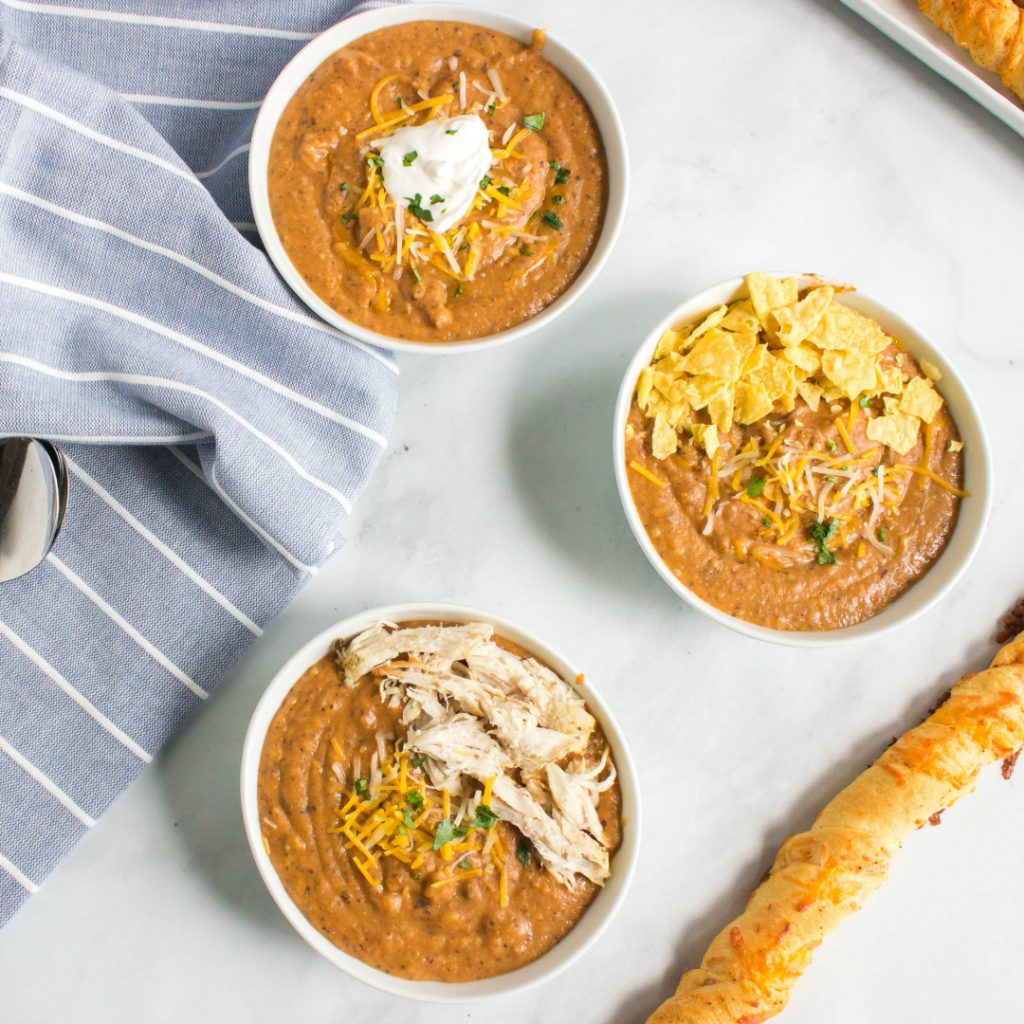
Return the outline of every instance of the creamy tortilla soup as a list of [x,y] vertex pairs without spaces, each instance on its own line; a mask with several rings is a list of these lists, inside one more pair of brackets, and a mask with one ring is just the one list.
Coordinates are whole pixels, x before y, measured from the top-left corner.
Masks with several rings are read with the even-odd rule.
[[350,640],[340,642],[295,683],[270,726],[261,756],[257,793],[265,848],[291,899],[314,926],[339,948],[376,968],[403,978],[453,982],[470,981],[508,972],[540,957],[572,930],[610,874],[612,856],[620,841],[620,793],[608,745],[581,698],[566,682],[483,624],[379,624]]
[[625,455],[632,498],[648,536],[666,566],[693,593],[722,611],[765,627],[788,630],[826,630],[849,626],[873,616],[920,578],[941,554],[955,526],[962,492],[964,448],[941,394],[941,369],[916,360],[875,322],[851,310],[828,284],[799,289],[796,282],[754,274],[747,278],[749,297],[719,308],[702,321],[667,331],[641,376],[626,427]]
[[467,340],[497,333],[530,319],[561,296],[591,258],[606,209],[607,169],[602,142],[591,112],[574,86],[542,56],[544,34],[536,31],[530,46],[499,32],[464,23],[421,20],[381,29],[351,43],[326,60],[296,92],[275,130],[268,166],[269,198],[276,229],[291,261],[316,294],[348,320],[386,336],[425,342]]

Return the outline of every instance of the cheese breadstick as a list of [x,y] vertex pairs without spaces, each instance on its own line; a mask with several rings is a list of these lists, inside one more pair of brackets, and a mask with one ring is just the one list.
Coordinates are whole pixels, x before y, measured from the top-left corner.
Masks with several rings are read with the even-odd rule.
[[1024,745],[1024,638],[1024,634],[1002,649],[987,670],[966,675],[954,686],[947,701],[924,722],[897,740],[882,756],[828,804],[808,831],[791,837],[783,844],[767,877],[753,892],[743,913],[714,939],[699,968],[684,974],[675,993],[649,1019],[648,1024],[759,1024],[783,1010],[793,987],[825,935],[855,910],[885,880],[890,862],[905,836],[972,790],[981,767],[1011,756]]

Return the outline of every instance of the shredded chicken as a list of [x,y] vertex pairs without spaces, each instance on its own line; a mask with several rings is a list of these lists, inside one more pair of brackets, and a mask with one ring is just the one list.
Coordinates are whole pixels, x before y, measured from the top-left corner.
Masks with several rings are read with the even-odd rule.
[[459,814],[476,807],[478,788],[492,779],[491,808],[532,842],[544,866],[563,883],[570,886],[577,874],[601,885],[609,875],[609,841],[598,810],[600,795],[614,783],[615,773],[606,745],[599,759],[589,748],[596,723],[582,700],[564,680],[534,659],[521,657],[492,642],[493,628],[483,623],[403,628],[380,622],[347,643],[338,640],[334,651],[349,687],[372,671],[379,677],[381,698],[394,707],[401,706],[407,748],[423,758],[432,785],[461,800]]

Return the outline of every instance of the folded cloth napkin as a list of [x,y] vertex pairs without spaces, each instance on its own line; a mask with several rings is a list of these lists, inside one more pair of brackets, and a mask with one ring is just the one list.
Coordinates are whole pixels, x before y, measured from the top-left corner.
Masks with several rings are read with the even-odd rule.
[[341,541],[341,526],[385,446],[396,400],[397,370],[390,355],[353,341],[311,316],[282,283],[261,251],[238,232],[251,228],[245,179],[247,142],[260,100],[276,73],[305,41],[355,8],[343,0],[177,0],[160,3],[0,0],[0,435],[31,435],[55,440],[68,457],[72,493],[62,534],[47,561],[19,581],[0,585],[0,925],[4,924],[168,737],[197,709],[226,668]]

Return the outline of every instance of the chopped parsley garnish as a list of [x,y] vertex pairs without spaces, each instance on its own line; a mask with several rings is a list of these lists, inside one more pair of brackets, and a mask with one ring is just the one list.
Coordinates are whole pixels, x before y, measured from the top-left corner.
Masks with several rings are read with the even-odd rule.
[[471,248],[470,244],[467,242],[463,242],[459,247],[459,252],[467,251]]
[[468,828],[464,826],[457,828],[449,818],[444,818],[438,824],[436,828],[433,840],[432,849],[436,852],[449,843],[465,837],[468,832]]
[[762,517],[761,522],[765,527],[770,527],[772,523],[770,516],[766,515]]
[[541,219],[548,225],[557,230],[561,230],[564,226],[562,220],[553,211],[545,210],[541,215]]
[[489,830],[496,824],[498,817],[487,804],[481,804],[477,807],[475,819],[471,822],[471,827]]
[[479,183],[479,188],[484,191],[490,184],[494,179],[490,176],[484,176]]
[[357,219],[357,215],[350,212],[346,212],[339,214],[339,220],[343,222],[348,222]]
[[404,108],[405,103],[403,98],[400,95],[396,100],[397,106],[400,108]]
[[426,758],[422,756],[416,755],[411,759],[411,763],[414,768],[421,768],[426,762]]
[[382,168],[384,165],[384,161],[382,157],[376,155],[368,156],[368,162],[372,165],[378,168]]
[[520,840],[517,846],[516,853],[516,857],[518,861],[523,868],[528,868],[530,863],[530,848],[528,844],[525,840]]
[[541,131],[544,126],[546,116],[544,112],[524,116],[523,121],[524,127],[531,131],[537,132]]
[[435,193],[431,196],[430,201],[433,206],[439,203],[442,203],[446,200],[441,196]]
[[496,186],[496,191],[506,196],[510,196],[511,190],[509,186],[503,185],[501,186]]
[[454,297],[457,298],[462,295],[463,287],[461,282],[457,282],[454,289]]
[[494,114],[496,108],[496,104],[492,101],[486,109],[486,113],[490,116]]
[[417,881],[421,881],[422,876],[420,872],[414,872],[412,875],[413,880]]
[[422,281],[422,276],[418,270],[415,266],[411,266],[410,269],[412,275],[416,282],[418,283]]
[[825,477],[826,482],[834,484],[839,483],[839,478],[835,476],[829,476]]
[[414,822],[408,809],[402,808],[401,812],[403,823],[407,828],[414,828]]
[[834,534],[838,526],[838,522],[834,519],[827,523],[820,521],[812,522],[808,527],[808,534],[814,545],[817,556],[818,565],[835,565],[836,561],[834,554],[828,549],[827,544]]
[[555,194],[557,195],[552,195],[550,200],[553,205],[558,205],[562,203],[564,199],[564,196],[560,194]]
[[828,451],[831,453],[835,453],[838,449],[838,445],[836,441],[830,440],[827,444]]
[[449,129],[445,130],[445,135],[453,135],[457,134],[458,130],[456,129]]
[[471,862],[467,858],[466,860],[460,861],[457,866],[461,869],[465,870],[471,868],[472,866]]
[[418,156],[418,152],[414,150],[408,152],[403,155],[403,166],[407,167],[411,166]]
[[886,542],[887,538],[887,530],[884,528],[880,528],[878,531],[878,538],[882,543]]
[[406,801],[411,808],[415,811],[418,811],[422,806],[424,802],[424,798],[420,792],[414,790],[408,792],[406,795]]
[[866,394],[862,394],[859,399],[858,403],[860,408],[864,409],[869,408],[871,404],[871,400]]
[[759,496],[762,492],[766,483],[766,479],[763,475],[759,475],[751,480],[746,487],[746,493],[748,497],[755,498]]
[[556,168],[555,183],[557,185],[565,185],[569,180],[572,173],[569,168],[560,166]]
[[422,207],[422,195],[418,193],[413,198],[406,197],[409,212],[424,222],[433,222],[433,215],[431,211]]
[[339,187],[341,192],[344,193],[349,191],[349,186],[347,182],[342,182]]
[[522,245],[519,250],[520,255],[527,257],[534,255],[534,252],[525,245]]
[[355,792],[358,798],[365,800],[370,798],[370,793],[369,780],[365,777],[360,777],[355,784]]

